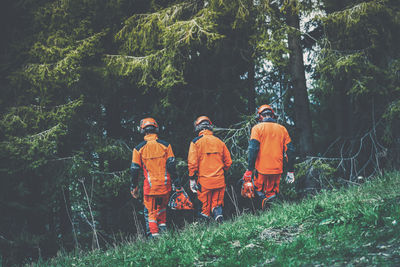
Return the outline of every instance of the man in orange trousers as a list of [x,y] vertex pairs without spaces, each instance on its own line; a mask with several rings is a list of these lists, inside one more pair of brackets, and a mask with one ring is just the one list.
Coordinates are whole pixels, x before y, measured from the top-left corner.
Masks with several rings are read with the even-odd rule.
[[134,198],[138,198],[138,180],[140,169],[143,169],[144,179],[143,188],[144,210],[146,226],[146,232],[149,237],[154,237],[158,236],[160,231],[165,231],[167,227],[166,216],[166,210],[168,203],[171,190],[171,179],[177,190],[181,188],[180,180],[176,173],[175,160],[171,145],[165,141],[159,139],[157,134],[159,130],[157,122],[152,118],[145,118],[140,123],[141,133],[144,134],[144,141],[135,147],[133,151],[131,167],[132,184],[131,185],[131,193]]
[[294,148],[291,142],[291,139],[285,127],[277,123],[274,111],[269,105],[261,105],[257,111],[257,118],[259,123],[252,128],[248,152],[248,167],[243,176],[243,182],[251,182],[253,177],[255,195],[261,202],[262,209],[267,208],[269,203],[273,201],[279,191],[280,180],[283,172],[283,162],[287,161],[287,173],[286,180],[289,184],[294,182]]
[[200,218],[210,219],[211,218],[218,222],[222,222],[223,218],[224,193],[226,188],[224,173],[228,170],[232,163],[230,154],[224,142],[214,136],[212,130],[213,126],[211,120],[205,116],[200,116],[194,123],[195,132],[199,135],[190,142],[188,157],[188,166],[190,182],[190,187],[192,192],[197,193],[198,198],[201,203],[201,210],[199,213]]

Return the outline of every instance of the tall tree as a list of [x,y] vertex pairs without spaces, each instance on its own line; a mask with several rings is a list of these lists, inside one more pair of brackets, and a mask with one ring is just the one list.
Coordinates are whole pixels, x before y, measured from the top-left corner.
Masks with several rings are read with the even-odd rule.
[[294,134],[298,148],[299,155],[305,156],[313,153],[313,136],[309,97],[306,80],[303,45],[302,36],[303,38],[302,29],[300,29],[300,16],[309,14],[313,4],[308,1],[301,2],[293,0],[288,1],[265,1],[264,5],[259,5],[259,16],[264,17],[258,21],[262,22],[258,28],[259,33],[258,40],[258,47],[261,66],[267,62],[270,69],[266,75],[273,78],[272,88],[276,95],[282,99],[281,103],[286,103],[286,108],[281,104],[279,106],[282,111],[286,110],[290,111],[282,115],[290,116],[284,120],[294,121]]
[[299,140],[300,155],[304,156],[312,154],[313,148],[313,137],[309,99],[305,74],[305,67],[303,57],[304,56],[301,39],[299,9],[299,5],[297,0],[290,1],[285,9],[286,14],[286,22],[289,27],[288,34],[288,44],[290,63],[289,61],[292,89],[294,93],[294,106],[296,129],[297,132],[298,130]]
[[[335,128],[332,124],[327,127],[321,127],[321,129],[328,129],[327,134],[336,133],[336,137],[352,137],[361,135],[376,124],[382,116],[394,107],[399,96],[399,77],[394,74],[398,71],[399,53],[396,45],[399,41],[399,36],[396,32],[399,26],[398,18],[400,14],[400,5],[398,1],[334,1],[326,0],[322,1],[328,16],[321,17],[325,34],[321,42],[321,51],[317,67],[318,81],[316,88],[320,95],[321,108],[320,112],[321,116],[332,117],[332,112],[335,119]],[[393,123],[389,120],[387,124],[387,132],[396,135],[390,128]],[[386,140],[388,144],[397,146],[391,137]]]

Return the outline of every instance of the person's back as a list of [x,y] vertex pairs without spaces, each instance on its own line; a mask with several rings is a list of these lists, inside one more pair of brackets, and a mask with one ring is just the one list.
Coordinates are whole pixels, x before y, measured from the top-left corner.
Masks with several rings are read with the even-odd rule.
[[255,167],[260,173],[267,174],[277,174],[282,173],[283,159],[283,155],[287,148],[286,145],[290,142],[290,138],[288,133],[285,127],[272,120],[266,122],[262,122],[254,126],[252,130],[252,134],[251,138],[259,141],[260,145],[259,152],[256,160]]
[[225,182],[224,171],[228,170],[232,163],[229,151],[224,143],[218,138],[213,136],[211,120],[205,116],[200,116],[194,123],[195,131],[199,134],[190,144],[188,156],[188,166],[190,183],[190,187],[193,193],[197,193],[198,198],[202,204],[199,214],[200,218],[208,219],[212,216],[216,221],[221,222],[223,218],[222,211],[224,200]]
[[145,141],[138,145],[135,149],[138,151],[139,157],[138,161],[140,160],[142,164],[143,172],[145,178],[144,183],[144,195],[159,195],[168,193],[171,189],[171,180],[167,171],[167,159],[174,156],[169,150],[170,145],[166,142],[162,140],[158,139],[157,134],[148,134],[144,137]]
[[196,153],[190,153],[188,161],[189,169],[196,168],[198,175],[198,181],[206,188],[210,189],[219,188],[225,186],[224,172],[224,168],[226,168],[228,162],[227,150],[225,145],[219,138],[214,136],[210,130],[202,130],[199,134],[192,142]]
[[140,169],[142,169],[144,177],[143,188],[143,194],[144,214],[146,225],[146,232],[149,237],[154,237],[159,235],[159,231],[165,231],[167,227],[166,220],[166,210],[171,189],[171,178],[176,188],[181,188],[180,181],[177,175],[175,167],[175,159],[171,145],[164,141],[158,139],[158,123],[152,118],[145,118],[140,123],[141,133],[145,135],[143,141],[133,149],[131,168],[131,193],[134,198],[138,198],[138,181]]
[[283,172],[283,162],[287,161],[287,181],[291,184],[294,180],[293,166],[294,156],[294,151],[290,137],[285,127],[277,123],[275,114],[272,108],[268,105],[263,105],[258,108],[257,115],[259,123],[252,128],[248,151],[248,166],[246,171],[243,176],[242,196],[251,197],[254,195],[260,200],[262,209],[268,207],[270,202],[274,200],[279,191],[280,179]]

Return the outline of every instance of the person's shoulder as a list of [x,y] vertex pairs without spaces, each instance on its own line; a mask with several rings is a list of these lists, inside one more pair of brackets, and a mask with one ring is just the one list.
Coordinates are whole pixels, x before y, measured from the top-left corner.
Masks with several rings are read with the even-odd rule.
[[287,131],[286,127],[284,125],[277,123],[276,122],[277,126],[278,127],[282,130],[285,131]]
[[215,139],[216,140],[219,142],[225,143],[224,142],[220,137],[213,135],[213,136]]
[[140,151],[140,149],[144,147],[147,143],[147,141],[144,141],[140,143],[134,148],[138,151]]
[[262,122],[258,123],[252,127],[252,131],[259,131],[263,129],[263,128],[267,126],[266,124],[267,123]]
[[277,123],[273,123],[276,125],[274,125],[275,129],[274,131],[284,135],[288,134],[288,132],[285,126],[281,124]]
[[168,147],[170,144],[166,141],[159,139],[157,139],[156,142],[165,146],[166,147]]
[[202,135],[195,137],[192,141],[192,143],[195,143],[199,141],[203,136],[204,135]]

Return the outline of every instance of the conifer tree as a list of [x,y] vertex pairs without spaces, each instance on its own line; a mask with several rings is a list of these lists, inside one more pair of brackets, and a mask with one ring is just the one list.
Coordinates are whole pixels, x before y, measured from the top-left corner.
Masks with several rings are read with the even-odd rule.
[[[398,1],[323,1],[328,16],[321,17],[326,35],[322,41],[322,48],[318,62],[317,72],[319,76],[317,90],[321,103],[321,110],[334,114],[335,122],[334,127],[331,131],[342,137],[353,137],[363,133],[380,121],[382,115],[394,110],[399,97],[399,79],[397,73],[399,69],[399,51],[396,44],[400,41],[397,32],[399,25],[400,6]],[[386,124],[388,133],[392,136],[386,141],[395,146],[390,120],[396,118],[395,111]]]

